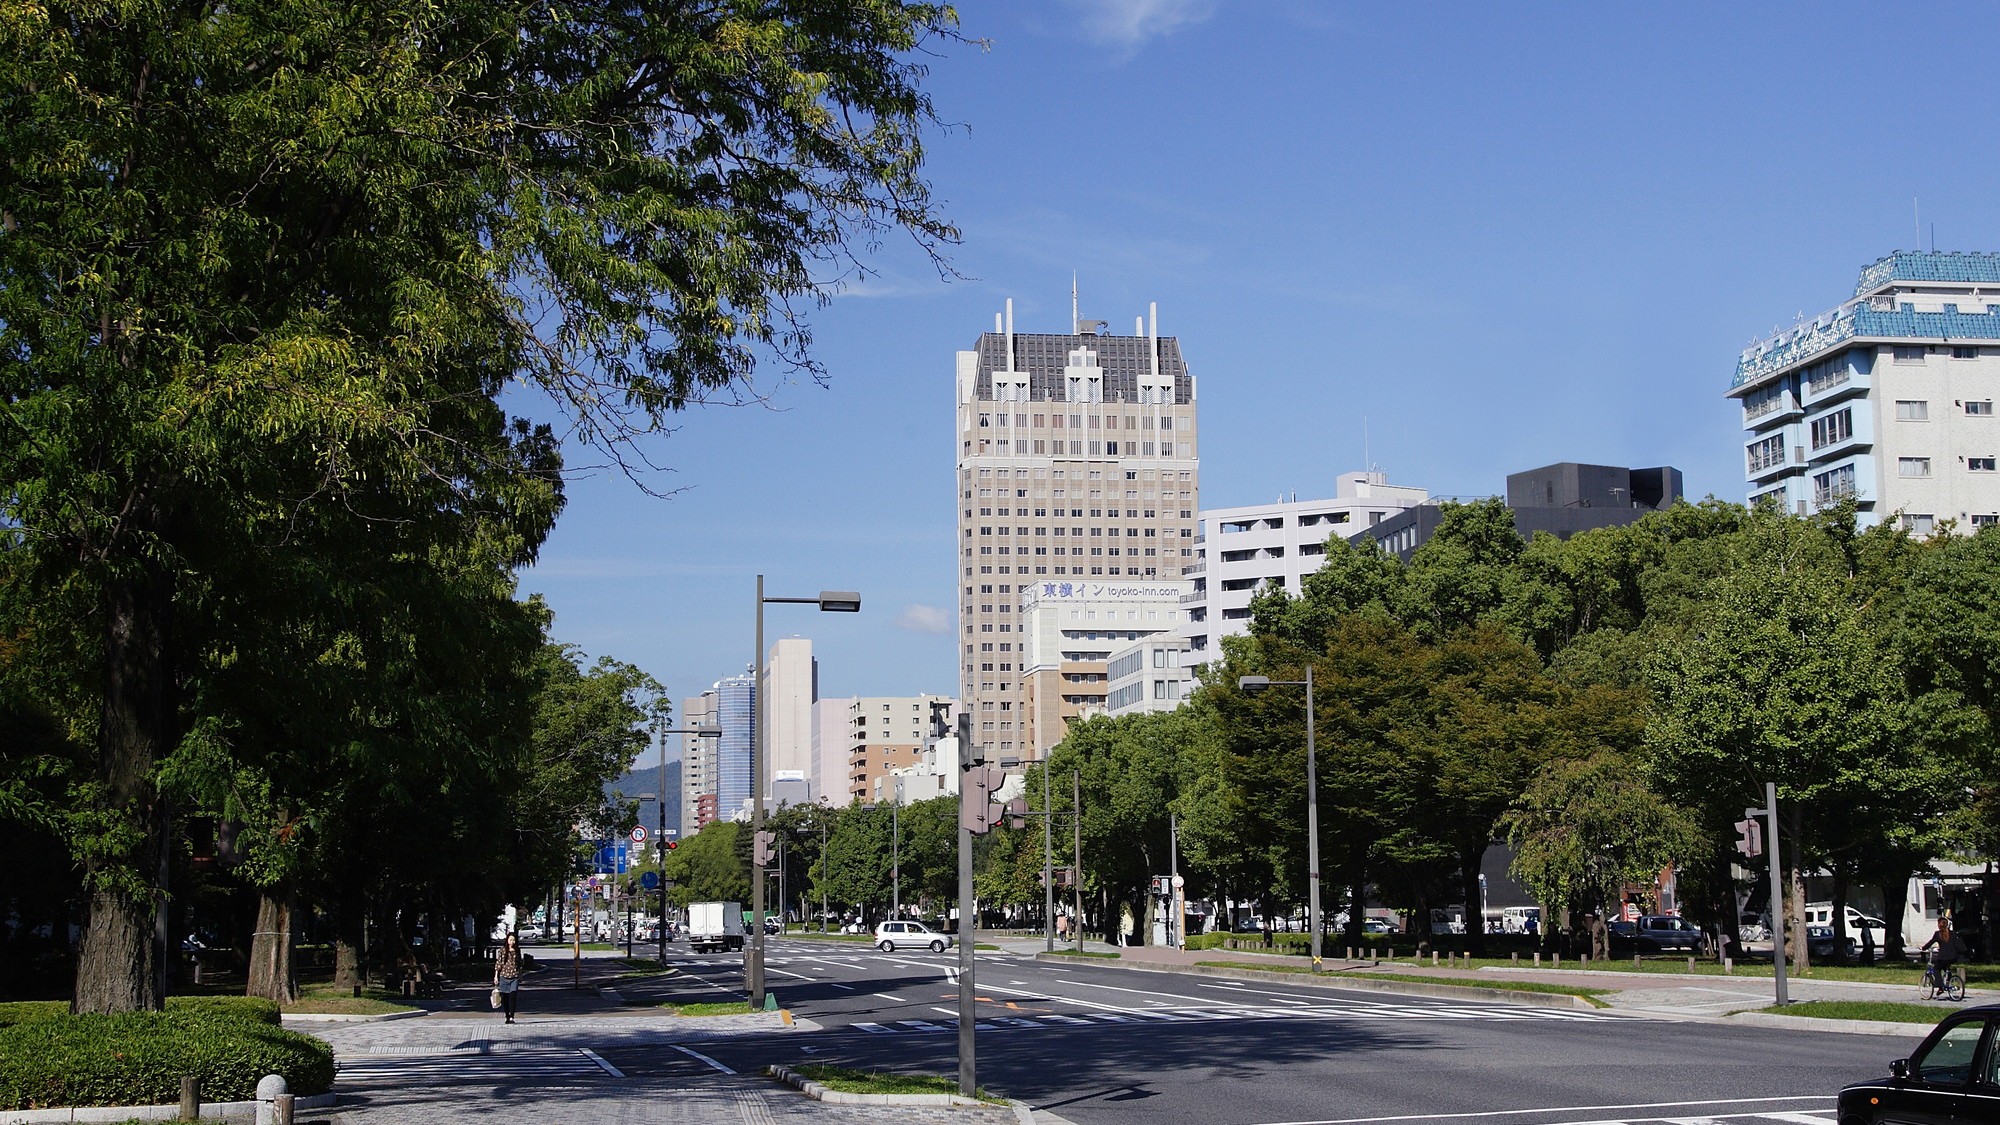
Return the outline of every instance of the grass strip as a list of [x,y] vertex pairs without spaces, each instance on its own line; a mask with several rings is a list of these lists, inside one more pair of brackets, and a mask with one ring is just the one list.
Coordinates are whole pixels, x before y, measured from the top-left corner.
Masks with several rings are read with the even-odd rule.
[[[1587,967],[1574,958],[1565,958],[1559,968],[1547,957],[1538,968],[1527,955],[1517,963],[1508,958],[1476,958],[1469,961],[1461,954],[1454,967],[1442,961],[1433,967],[1427,959],[1417,960],[1406,955],[1382,958],[1382,965],[1406,965],[1418,969],[1453,967],[1502,970],[1539,968],[1542,972],[1579,972],[1688,975],[1687,957],[1666,955],[1649,956],[1636,963],[1629,957],[1594,960]],[[1803,979],[1907,985],[1914,991],[1921,979],[1922,964],[1910,962],[1888,962],[1870,966],[1815,963],[1803,975],[1794,968],[1788,974],[1795,979]],[[1758,979],[1772,978],[1773,968],[1767,960],[1733,962],[1733,972],[1724,975],[1721,965],[1712,959],[1696,959],[1693,975]],[[1970,987],[2000,988],[2000,965],[1962,965]]]
[[1935,1023],[1959,1009],[1955,1006],[1885,1001],[1804,1001],[1780,1007],[1774,1006],[1755,1010],[1760,1012],[1785,1016],[1908,1023],[1926,1025]]
[[871,934],[847,934],[812,932],[801,932],[786,934],[790,938],[798,938],[814,940],[856,942],[871,943],[873,939]]
[[304,984],[297,1000],[283,1007],[284,1012],[302,1014],[374,1015],[418,1010],[417,1006],[405,1002],[400,994],[381,989],[364,989],[360,997],[353,996],[351,988],[341,989],[329,984]]
[[[908,1075],[859,1070],[822,1064],[807,1064],[791,1068],[807,1080],[819,1083],[837,1092],[865,1094],[958,1094],[958,1085],[956,1079],[930,1075]],[[981,1086],[976,1095],[983,1101],[1000,1103]]]
[[658,1006],[680,1016],[698,1017],[749,1014],[761,1010],[752,1008],[746,1000],[737,1002],[702,1002],[678,1004],[672,1003],[663,1003]]
[[1072,949],[1059,949],[1054,951],[1052,955],[1059,956],[1105,959],[1120,959],[1123,955],[1114,951],[1096,951]]
[[[1370,972],[1345,978],[1337,974],[1319,974],[1330,979],[1383,980],[1538,994],[1577,996],[1599,1009],[1610,1006],[1596,998],[1617,990],[1538,982],[1526,982],[1503,980],[1478,980],[1407,973],[1388,973]],[[1200,961],[1197,965],[1230,969],[1309,975],[1310,967],[1283,965],[1260,965],[1226,961]]]

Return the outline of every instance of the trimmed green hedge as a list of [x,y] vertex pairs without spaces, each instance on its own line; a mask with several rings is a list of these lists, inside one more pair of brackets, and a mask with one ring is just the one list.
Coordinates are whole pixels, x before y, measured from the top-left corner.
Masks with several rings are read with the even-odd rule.
[[170,998],[168,1011],[71,1016],[59,1001],[53,1014],[45,1004],[6,1006],[0,1017],[18,1020],[0,1030],[0,1109],[33,1109],[63,1106],[156,1105],[177,1102],[183,1075],[199,1078],[203,1101],[250,1100],[260,1079],[269,1073],[284,1075],[293,1094],[310,1095],[329,1091],[334,1077],[333,1051],[324,1041],[282,1029],[276,1004],[238,996]]

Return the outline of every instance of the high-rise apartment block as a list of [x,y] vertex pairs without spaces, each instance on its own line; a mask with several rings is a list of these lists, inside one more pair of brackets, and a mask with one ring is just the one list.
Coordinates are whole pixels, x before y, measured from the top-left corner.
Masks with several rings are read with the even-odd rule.
[[1038,757],[1029,737],[1027,665],[1021,614],[1026,595],[1037,581],[1178,579],[1193,563],[1199,475],[1196,387],[1175,338],[1158,336],[1156,319],[1141,318],[1131,337],[1109,335],[1103,322],[1078,320],[1070,334],[1016,334],[1010,302],[991,333],[982,335],[973,350],[957,353],[956,395],[961,682],[980,748],[997,756]]
[[1849,301],[1752,346],[1740,355],[1729,396],[1740,404],[1745,432],[1746,488],[1749,500],[1803,513],[1852,498],[1866,524],[1893,517],[1913,533],[1929,534],[1949,519],[1965,532],[2000,521],[2000,421],[1994,413],[2000,373],[2000,253],[1896,252],[1864,268]]
[[942,706],[947,725],[955,717],[956,700],[929,694],[909,697],[858,697],[848,700],[844,718],[847,746],[845,798],[834,798],[843,803],[874,800],[877,779],[897,769],[906,769],[918,764],[930,727],[933,704]]
[[1282,587],[1298,596],[1304,576],[1319,569],[1329,535],[1355,539],[1389,518],[1429,499],[1425,489],[1388,484],[1384,473],[1363,470],[1337,476],[1335,497],[1310,500],[1282,500],[1267,504],[1203,510],[1200,515],[1202,533],[1198,538],[1186,629],[1191,662],[1201,663],[1220,658],[1220,637],[1248,634],[1251,598],[1268,584]]
[[[718,818],[717,785],[717,739],[711,736],[692,734],[681,734],[681,822],[685,833],[692,834]],[[717,694],[712,688],[698,696],[681,699],[681,727],[690,730],[713,729],[716,725]]]

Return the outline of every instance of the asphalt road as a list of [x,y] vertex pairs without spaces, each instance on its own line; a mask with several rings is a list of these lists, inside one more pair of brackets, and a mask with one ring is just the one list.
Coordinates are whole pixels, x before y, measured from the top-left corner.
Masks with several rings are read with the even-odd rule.
[[[1466,1120],[1487,1125],[1566,1125],[1577,1122],[1832,1122],[1832,1094],[1844,1083],[1886,1072],[1888,1060],[1913,1045],[1902,1039],[1649,1020],[1600,1012],[1529,1008],[1126,970],[1083,963],[1055,965],[1007,954],[981,954],[977,975],[980,1080],[984,1086],[1087,1125],[1191,1121],[1214,1125]],[[767,962],[769,986],[785,1007],[821,1026],[819,1031],[736,1041],[713,1052],[713,1064],[747,1072],[769,1063],[815,1062],[948,1074],[956,1069],[957,953],[880,952],[861,944],[772,939]],[[657,983],[620,988],[628,998],[731,999],[740,985],[740,957],[690,954],[670,947],[669,960],[680,972]]]

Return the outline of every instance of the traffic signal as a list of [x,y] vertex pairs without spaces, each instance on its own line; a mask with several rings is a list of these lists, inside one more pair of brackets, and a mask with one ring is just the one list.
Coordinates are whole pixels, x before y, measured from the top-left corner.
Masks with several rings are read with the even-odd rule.
[[1027,804],[1025,798],[1016,798],[1006,804],[1006,810],[1008,821],[1008,827],[1015,829],[1022,829],[1026,824]]
[[1754,816],[1742,821],[1736,822],[1734,826],[1738,834],[1735,850],[1746,858],[1753,858],[1763,855],[1762,825]]
[[678,841],[670,839],[664,843],[665,849],[670,851],[678,848]]
[[774,832],[768,831],[757,832],[754,837],[754,862],[757,867],[766,867],[772,862],[775,837]]
[[1004,772],[996,767],[976,765],[963,772],[960,799],[960,826],[975,835],[985,834],[1001,819],[1002,810],[993,798],[1004,782]]

